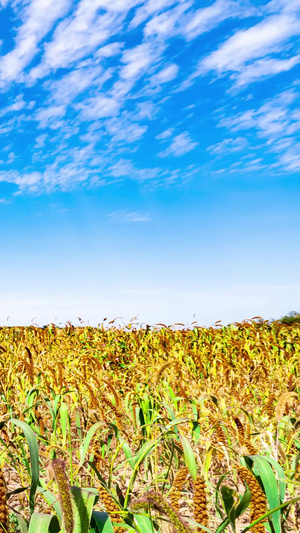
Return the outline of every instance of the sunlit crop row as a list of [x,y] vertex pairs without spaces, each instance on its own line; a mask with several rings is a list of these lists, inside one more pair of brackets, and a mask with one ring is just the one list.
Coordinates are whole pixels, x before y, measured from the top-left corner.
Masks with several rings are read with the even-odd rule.
[[169,328],[163,325],[145,329],[133,324],[122,327],[74,327],[68,323],[63,329],[55,326],[18,328],[0,328],[0,371],[1,375],[0,432],[1,467],[0,476],[0,531],[39,533],[105,533],[133,531],[143,533],[153,533],[206,531],[210,533],[233,532],[275,533],[300,531],[300,409],[299,402],[300,380],[300,326],[251,320],[226,327],[201,328],[196,326]]

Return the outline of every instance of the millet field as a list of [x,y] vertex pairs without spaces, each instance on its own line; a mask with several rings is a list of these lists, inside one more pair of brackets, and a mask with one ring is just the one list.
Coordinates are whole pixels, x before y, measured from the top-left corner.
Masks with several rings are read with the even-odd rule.
[[55,326],[1,327],[0,333],[0,531],[8,533],[22,532],[37,533],[190,533],[194,532],[281,533],[300,532],[300,325],[251,319],[224,327],[216,323],[214,327],[182,326],[167,327],[163,324],[142,328],[133,323],[123,327],[114,325],[76,328],[70,322],[64,327]]

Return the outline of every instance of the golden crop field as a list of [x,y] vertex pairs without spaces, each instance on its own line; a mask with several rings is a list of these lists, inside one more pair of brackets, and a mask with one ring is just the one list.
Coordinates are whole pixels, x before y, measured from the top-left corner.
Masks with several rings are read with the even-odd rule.
[[52,325],[44,327],[1,327],[0,332],[1,393],[0,406],[0,531],[39,533],[124,533],[128,532],[151,533],[232,532],[275,533],[300,532],[300,325],[248,321],[224,327],[169,327],[162,325],[144,329],[131,324],[125,327],[74,328],[69,322],[63,329]]

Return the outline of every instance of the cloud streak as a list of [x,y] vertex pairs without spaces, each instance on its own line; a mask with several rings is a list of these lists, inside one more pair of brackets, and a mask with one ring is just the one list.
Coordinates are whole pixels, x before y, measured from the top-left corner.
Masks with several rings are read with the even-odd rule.
[[222,44],[218,49],[207,56],[199,62],[196,72],[192,76],[192,78],[206,74],[213,70],[219,76],[232,72],[231,78],[235,81],[234,85],[237,87],[246,85],[262,77],[267,77],[289,69],[299,62],[298,55],[285,60],[282,60],[266,57],[273,53],[277,53],[281,51],[283,45],[292,37],[299,35],[299,20],[295,13],[281,13],[281,14],[268,17],[257,24],[245,30],[238,31]]
[[[2,89],[0,167],[1,179],[34,193],[104,185],[131,179],[154,186],[188,180],[201,173],[209,158],[212,175],[223,172],[222,168],[245,173],[259,166],[272,172],[298,172],[299,115],[297,111],[299,88],[297,82],[300,60],[298,43],[300,9],[298,0],[274,0],[258,5],[250,0],[216,0],[203,7],[192,0],[79,0],[72,2],[68,0],[28,0],[7,5],[1,13],[9,13],[8,21],[13,20],[16,30],[3,38],[0,60],[0,84]],[[271,78],[275,78],[279,88],[258,89]],[[284,83],[284,76],[289,76],[289,91]],[[248,87],[255,88],[255,97],[248,92]]]
[[22,16],[23,20],[16,36],[14,49],[0,58],[0,83],[3,88],[10,82],[15,80],[20,82],[20,75],[22,80],[23,69],[30,63],[37,53],[39,44],[50,30],[55,22],[66,14],[71,4],[70,0],[44,0],[41,2],[38,0],[31,0],[24,9]]

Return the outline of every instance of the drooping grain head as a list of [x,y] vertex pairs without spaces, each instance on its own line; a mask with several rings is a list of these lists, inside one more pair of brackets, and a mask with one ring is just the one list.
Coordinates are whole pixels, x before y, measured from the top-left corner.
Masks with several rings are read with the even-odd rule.
[[[266,498],[258,482],[253,474],[245,467],[238,466],[237,470],[238,474],[244,483],[246,482],[249,487],[252,496],[250,505],[252,510],[250,518],[251,522],[256,520],[266,513]],[[264,525],[261,521],[250,530],[254,533],[267,533]]]
[[[113,498],[106,489],[106,488],[101,485],[98,490],[99,492],[100,498],[102,501],[105,507],[106,511],[110,518],[112,522],[116,523],[120,523],[123,522],[122,516],[119,508]],[[122,527],[119,527],[115,528],[114,533],[126,533],[126,529]]]
[[295,392],[286,392],[281,395],[276,406],[275,411],[276,417],[278,421],[283,417],[285,413],[288,406],[296,399],[298,399],[298,394]]
[[[193,511],[195,520],[200,524],[207,527],[208,521],[207,500],[206,495],[205,484],[204,480],[202,476],[198,475],[194,483]],[[204,531],[200,529],[202,528],[198,528],[198,531]]]
[[70,484],[67,476],[65,470],[65,463],[61,460],[57,459],[53,459],[51,463],[52,468],[54,475],[55,480],[58,488],[59,498],[61,504],[63,516],[63,523],[66,533],[73,533],[74,525],[74,513],[72,501],[72,496]]
[[5,482],[2,470],[2,468],[0,468],[0,533],[8,533],[9,531],[9,520],[7,503],[6,498],[6,491]]
[[180,468],[175,477],[170,494],[170,499],[172,507],[178,511],[179,511],[179,501],[181,494],[182,489],[188,474],[188,468],[184,466],[184,467]]

